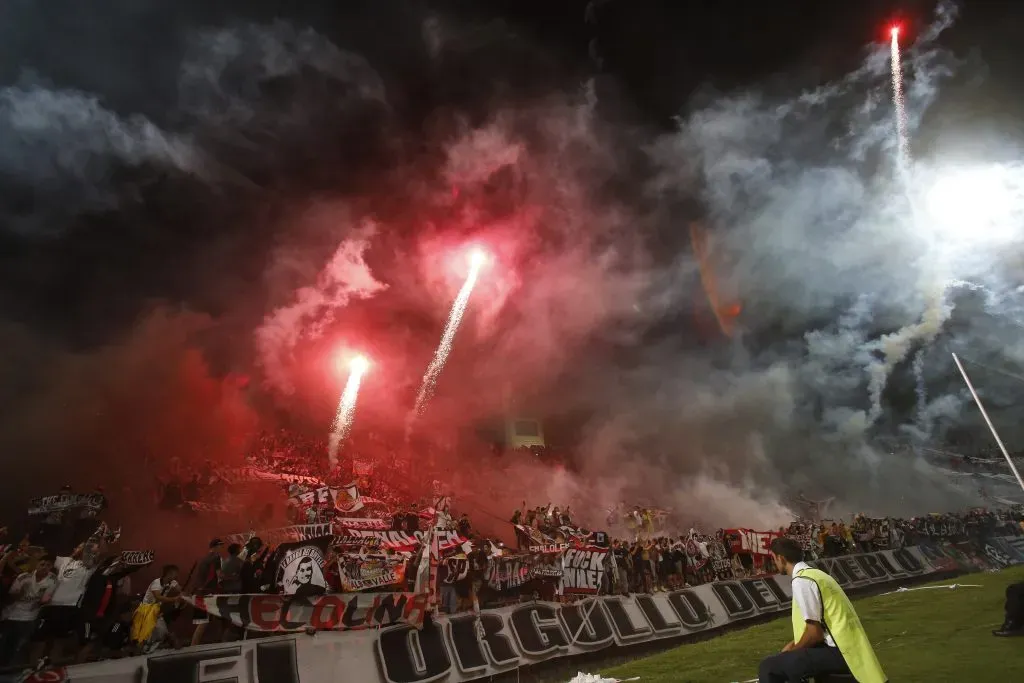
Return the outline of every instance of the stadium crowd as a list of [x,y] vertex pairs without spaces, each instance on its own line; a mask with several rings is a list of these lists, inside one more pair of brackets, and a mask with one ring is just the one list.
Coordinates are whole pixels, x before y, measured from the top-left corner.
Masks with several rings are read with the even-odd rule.
[[[511,514],[507,536],[515,545],[476,532],[468,514],[444,496],[416,499],[391,483],[400,477],[361,478],[349,485],[328,485],[328,464],[321,452],[282,448],[280,435],[266,435],[244,467],[224,468],[208,462],[190,469],[176,463],[158,483],[158,506],[195,515],[230,503],[230,492],[239,481],[258,481],[275,489],[286,502],[289,527],[226,535],[211,540],[191,565],[166,564],[152,552],[119,549],[120,530],[105,525],[106,495],[99,488],[83,495],[65,487],[55,495],[31,501],[24,533],[0,554],[0,667],[88,661],[206,642],[256,636],[197,610],[184,598],[220,594],[289,592],[282,586],[279,564],[285,549],[316,535],[328,538],[319,571],[324,583],[319,592],[414,592],[422,554],[416,548],[426,533],[444,533],[451,541],[440,555],[435,576],[440,612],[454,612],[535,599],[572,600],[561,591],[561,553],[570,546],[607,548],[607,569],[601,579],[600,592],[623,593],[665,591],[721,579],[769,574],[768,556],[752,549],[745,537],[750,533],[797,538],[811,557],[826,557],[913,545],[921,542],[966,543],[993,535],[1024,535],[1024,512],[1021,508],[926,515],[911,519],[855,517],[850,520],[800,520],[778,530],[721,529],[708,533],[681,525],[671,510],[624,504],[607,511],[604,530],[582,529],[569,505],[523,505]],[[369,565],[382,581],[359,583]],[[269,513],[253,516],[254,525],[273,517]]]

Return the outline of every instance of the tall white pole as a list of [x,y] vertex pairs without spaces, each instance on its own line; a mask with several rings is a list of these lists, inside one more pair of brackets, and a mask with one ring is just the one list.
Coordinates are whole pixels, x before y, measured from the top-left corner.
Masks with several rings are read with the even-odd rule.
[[997,443],[1017,481],[1024,491],[1024,481],[1012,460],[1005,446],[996,430],[959,358],[955,352],[951,354],[971,394],[983,417],[989,429]]

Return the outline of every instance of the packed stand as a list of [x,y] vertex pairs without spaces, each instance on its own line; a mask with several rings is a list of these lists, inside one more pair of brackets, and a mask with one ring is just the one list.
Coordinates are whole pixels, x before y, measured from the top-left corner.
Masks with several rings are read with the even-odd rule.
[[[243,637],[243,629],[215,613],[212,595],[276,594],[290,600],[313,600],[325,594],[412,596],[431,589],[437,596],[437,612],[452,613],[530,600],[572,600],[582,595],[668,591],[721,579],[763,575],[773,571],[763,553],[765,535],[797,538],[812,558],[876,551],[921,543],[960,543],[1001,535],[1024,535],[1024,510],[991,511],[978,509],[959,514],[928,515],[910,519],[855,517],[851,520],[796,521],[779,530],[719,529],[711,533],[681,526],[672,511],[648,505],[619,505],[601,516],[602,530],[585,529],[570,505],[522,503],[507,519],[512,546],[480,534],[469,517],[442,495],[422,496],[384,483],[401,477],[359,477],[343,483],[336,474],[297,466],[292,449],[277,457],[270,436],[244,468],[218,468],[208,463],[193,472],[179,467],[180,498],[210,502],[222,485],[253,481],[274,486],[288,513],[283,525],[223,535],[212,540],[193,563],[159,565],[152,551],[119,549],[120,532],[102,521],[107,499],[101,489],[79,495],[68,488],[30,503],[28,535],[2,552],[3,620],[0,624],[0,667],[86,661]],[[597,573],[581,570],[581,556],[599,557],[603,570]],[[201,512],[192,506],[168,506],[168,495],[157,500],[165,508]],[[259,637],[260,632],[245,631],[245,637]]]

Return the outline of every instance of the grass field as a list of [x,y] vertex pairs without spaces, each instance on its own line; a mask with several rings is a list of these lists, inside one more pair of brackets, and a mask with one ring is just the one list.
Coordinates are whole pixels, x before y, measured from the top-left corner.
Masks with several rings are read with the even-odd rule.
[[[1011,583],[1024,580],[1024,566],[1001,572],[974,574],[931,585],[978,584],[984,588],[932,589],[911,591],[856,600],[855,604],[883,667],[893,683],[999,683],[1024,681],[1024,638],[995,638],[990,632],[1002,623],[1005,587]],[[639,683],[728,683],[756,678],[759,661],[764,656],[778,651],[792,637],[790,620],[785,618],[697,643],[683,645],[675,649],[605,671],[602,675],[619,678],[641,677]]]

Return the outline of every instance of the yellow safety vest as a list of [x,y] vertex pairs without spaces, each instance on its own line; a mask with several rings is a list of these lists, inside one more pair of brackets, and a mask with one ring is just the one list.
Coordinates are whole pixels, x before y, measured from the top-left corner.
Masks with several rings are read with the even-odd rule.
[[[821,570],[810,568],[799,571],[793,580],[811,580],[816,583],[822,598],[824,627],[834,640],[852,674],[859,683],[887,683],[888,680],[877,659],[866,633],[852,604],[837,582],[830,576]],[[798,642],[802,636],[806,626],[806,621],[795,600],[792,607],[793,642]]]

